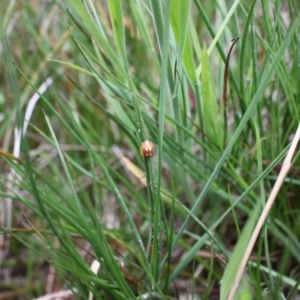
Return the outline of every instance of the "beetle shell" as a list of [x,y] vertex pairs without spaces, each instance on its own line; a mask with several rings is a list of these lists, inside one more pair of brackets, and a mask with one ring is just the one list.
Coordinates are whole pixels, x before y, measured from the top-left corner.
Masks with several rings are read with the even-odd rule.
[[140,155],[145,158],[149,158],[153,156],[154,154],[154,147],[153,143],[148,140],[147,140],[143,142],[140,147]]

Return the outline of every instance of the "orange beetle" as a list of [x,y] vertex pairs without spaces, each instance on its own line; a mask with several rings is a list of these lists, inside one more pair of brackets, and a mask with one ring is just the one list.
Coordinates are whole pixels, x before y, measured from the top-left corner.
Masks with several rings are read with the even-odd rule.
[[140,149],[140,155],[145,158],[149,158],[153,156],[154,154],[154,146],[152,142],[148,140],[146,140],[141,144]]

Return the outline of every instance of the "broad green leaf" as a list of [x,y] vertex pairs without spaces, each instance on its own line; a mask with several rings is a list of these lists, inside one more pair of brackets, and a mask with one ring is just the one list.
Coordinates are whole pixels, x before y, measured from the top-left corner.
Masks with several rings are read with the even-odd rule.
[[[261,210],[261,205],[254,206],[253,212],[250,216],[244,228],[227,265],[221,282],[220,299],[222,300],[226,300],[233,284],[237,273],[240,267],[245,251],[247,247],[257,221]],[[240,290],[239,292],[243,293],[245,291]],[[239,287],[243,289],[243,284]],[[247,299],[249,298],[244,298]]]
[[125,44],[125,34],[124,30],[123,21],[122,9],[120,0],[108,0],[108,4],[114,35],[116,45],[119,55],[122,59],[125,66],[127,65],[126,47]]
[[210,140],[214,140],[221,148],[223,136],[222,126],[221,128],[220,124],[220,120],[218,114],[218,109],[213,89],[213,85],[211,77],[210,70],[208,54],[205,44],[203,48],[202,59],[202,67],[203,65],[202,74],[202,96],[203,114],[203,118],[205,131]]
[[195,67],[192,48],[189,31],[188,30],[189,13],[190,5],[190,0],[186,1],[182,1],[172,0],[171,3],[171,23],[173,31],[179,50],[179,60],[182,59],[185,69],[190,80],[194,82],[196,81],[196,76]]

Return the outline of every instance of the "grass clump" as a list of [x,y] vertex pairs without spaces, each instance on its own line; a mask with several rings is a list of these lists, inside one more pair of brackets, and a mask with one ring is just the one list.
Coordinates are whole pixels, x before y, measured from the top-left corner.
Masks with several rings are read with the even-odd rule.
[[[61,294],[78,299],[294,299],[298,296],[299,231],[298,174],[296,145],[298,140],[299,108],[299,20],[296,2],[241,1],[204,3],[200,1],[104,1],[76,0],[47,2],[23,0],[0,3],[3,79],[1,83],[1,178],[1,231],[0,242],[1,282],[0,299],[24,299]],[[149,140],[154,144],[155,154],[148,158],[140,155],[140,145]],[[275,203],[271,209],[269,194]]]

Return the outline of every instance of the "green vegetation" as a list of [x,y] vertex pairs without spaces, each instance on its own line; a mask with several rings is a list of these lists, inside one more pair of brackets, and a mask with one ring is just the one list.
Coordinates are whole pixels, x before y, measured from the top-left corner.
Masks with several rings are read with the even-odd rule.
[[[295,299],[299,294],[300,250],[299,153],[292,154],[291,168],[285,159],[293,139],[296,146],[300,111],[300,51],[299,6],[296,0],[252,1],[101,0],[67,0],[63,1],[1,0],[0,5],[1,32],[0,129],[0,299],[32,299],[56,292],[73,293],[73,299],[222,299]],[[140,146],[146,139],[154,143],[155,153],[150,159],[140,156]],[[264,210],[263,228],[254,231]],[[268,210],[269,194],[274,196],[274,205]],[[286,165],[287,176],[279,172]]]

